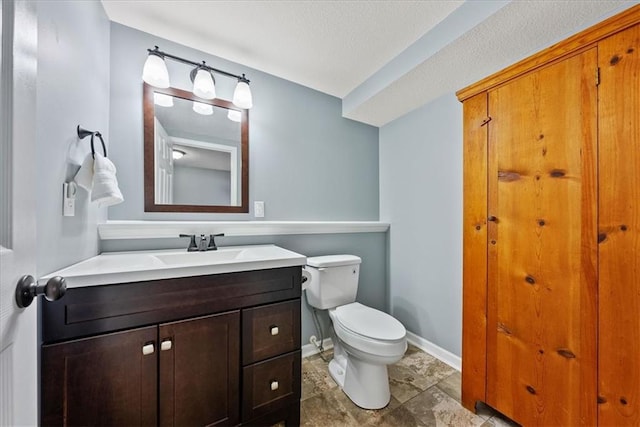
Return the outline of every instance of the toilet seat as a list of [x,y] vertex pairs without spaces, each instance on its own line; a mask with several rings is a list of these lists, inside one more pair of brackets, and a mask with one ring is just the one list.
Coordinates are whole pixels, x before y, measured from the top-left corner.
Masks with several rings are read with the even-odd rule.
[[406,330],[402,324],[396,319],[388,314],[370,307],[369,307],[356,302],[340,306],[335,309],[335,319],[346,329],[355,334],[375,340],[388,341],[394,341],[402,339],[406,336]]
[[351,303],[328,311],[333,322],[334,330],[339,339],[348,346],[362,353],[377,357],[401,357],[406,350],[406,329],[398,320],[385,313],[357,303]]

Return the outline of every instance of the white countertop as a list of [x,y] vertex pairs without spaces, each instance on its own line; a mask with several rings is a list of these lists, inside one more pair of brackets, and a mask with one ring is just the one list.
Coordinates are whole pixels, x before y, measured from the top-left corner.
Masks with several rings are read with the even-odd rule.
[[306,264],[306,256],[288,250],[274,245],[252,245],[246,246],[221,247],[217,251],[201,252],[188,252],[184,249],[103,253],[40,278],[45,280],[55,276],[63,276],[66,280],[67,288],[71,288],[174,278],[276,268],[294,266],[302,266]]

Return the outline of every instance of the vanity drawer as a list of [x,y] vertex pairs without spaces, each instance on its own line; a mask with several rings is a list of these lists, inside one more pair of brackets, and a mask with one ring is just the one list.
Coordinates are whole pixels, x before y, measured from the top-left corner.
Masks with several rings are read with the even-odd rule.
[[295,350],[299,349],[301,344],[300,321],[301,302],[299,298],[290,301],[253,308],[244,309],[242,314],[243,340],[243,366],[262,360]]
[[247,421],[299,401],[301,393],[301,352],[298,351],[251,365],[243,368],[243,406],[242,413],[243,421]]

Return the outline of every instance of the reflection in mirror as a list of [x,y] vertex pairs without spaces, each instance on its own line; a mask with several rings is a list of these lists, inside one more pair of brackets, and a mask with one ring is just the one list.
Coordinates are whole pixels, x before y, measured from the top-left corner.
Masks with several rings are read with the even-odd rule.
[[246,110],[239,110],[229,102],[216,99],[208,101],[196,97],[191,93],[172,88],[158,89],[145,84],[145,210],[171,212],[248,212],[248,127]]

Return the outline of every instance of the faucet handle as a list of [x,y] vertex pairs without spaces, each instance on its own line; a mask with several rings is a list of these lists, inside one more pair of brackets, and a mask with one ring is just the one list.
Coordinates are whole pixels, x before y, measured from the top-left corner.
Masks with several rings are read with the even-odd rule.
[[210,234],[209,239],[209,243],[207,247],[207,250],[217,250],[217,247],[215,243],[215,237],[219,237],[224,236],[224,233],[219,233],[217,234]]
[[195,239],[196,238],[195,234],[180,234],[179,237],[186,237],[190,238],[190,241],[187,251],[193,251],[197,250],[197,247]]

